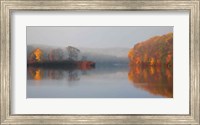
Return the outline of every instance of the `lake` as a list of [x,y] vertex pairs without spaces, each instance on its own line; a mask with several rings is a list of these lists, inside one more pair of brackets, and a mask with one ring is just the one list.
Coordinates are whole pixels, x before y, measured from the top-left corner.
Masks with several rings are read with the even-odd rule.
[[95,68],[82,70],[78,69],[68,69],[56,68],[50,69],[52,68],[31,67],[27,67],[27,98],[173,98],[173,71],[165,67],[131,67],[127,64],[98,65],[98,63]]

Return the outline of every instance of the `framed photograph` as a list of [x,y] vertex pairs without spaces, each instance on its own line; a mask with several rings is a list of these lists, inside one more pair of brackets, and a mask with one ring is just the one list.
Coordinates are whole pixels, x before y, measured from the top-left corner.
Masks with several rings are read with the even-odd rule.
[[14,1],[1,0],[1,36],[0,65],[1,73],[0,78],[1,92],[1,124],[93,124],[199,124],[199,68],[199,52],[199,7],[199,0],[183,1],[174,0],[170,1],[165,0],[157,1],[139,1],[135,0],[131,1],[87,1],[83,0],[73,1],[45,1],[47,0],[35,1],[30,0],[24,1],[20,0]]

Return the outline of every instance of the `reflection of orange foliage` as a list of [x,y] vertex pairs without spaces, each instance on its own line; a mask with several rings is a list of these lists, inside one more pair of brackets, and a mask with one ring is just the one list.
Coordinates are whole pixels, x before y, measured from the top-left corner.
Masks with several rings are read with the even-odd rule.
[[137,67],[136,66],[135,73],[136,74],[140,74],[141,70]]
[[41,60],[42,52],[38,47],[34,52],[35,58],[37,62],[40,62]]
[[166,74],[168,84],[171,84],[173,79],[173,78],[172,74],[168,68],[167,68],[165,72]]
[[149,71],[150,73],[150,75],[154,75],[155,71],[155,68],[151,66]]
[[[77,70],[63,70],[63,71],[56,69],[45,69],[37,67],[28,67],[28,72],[27,72],[28,74],[27,75],[28,79],[36,80],[49,79],[59,79],[68,78],[69,81],[73,81],[81,79],[78,77],[80,77]],[[66,75],[65,73],[66,71]]]
[[134,73],[129,71],[128,76],[128,78],[131,82],[134,78]]
[[157,66],[160,66],[161,65],[161,61],[162,60],[158,59],[156,61]]
[[134,85],[135,86],[144,89],[144,90],[149,92],[155,95],[159,95],[170,98],[173,97],[173,81],[172,68],[170,69],[165,67],[157,66],[148,66],[144,67],[140,66],[130,66],[130,70],[128,74],[128,78]]
[[29,73],[28,71],[29,75],[31,75],[31,77],[35,80],[41,80],[43,76],[44,73],[42,72],[44,71],[39,68],[28,68]]
[[35,75],[34,79],[37,80],[41,80],[41,73],[40,69],[39,69],[35,71]]

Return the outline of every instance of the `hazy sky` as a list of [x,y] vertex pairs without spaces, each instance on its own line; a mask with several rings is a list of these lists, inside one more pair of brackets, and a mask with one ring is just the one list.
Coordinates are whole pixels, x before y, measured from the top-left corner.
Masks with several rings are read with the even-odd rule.
[[163,26],[165,27],[159,26],[153,27],[147,26],[143,27],[135,26],[121,26],[107,27],[89,26],[83,27],[85,26],[73,27],[61,27],[49,26],[51,27],[28,26],[27,29],[27,43],[28,45],[35,44],[40,44],[52,46],[60,46],[64,47],[69,46],[73,46],[79,48],[129,48],[133,47],[135,43],[142,41],[143,41],[157,35],[161,35],[165,34],[169,32],[173,32],[173,27]]

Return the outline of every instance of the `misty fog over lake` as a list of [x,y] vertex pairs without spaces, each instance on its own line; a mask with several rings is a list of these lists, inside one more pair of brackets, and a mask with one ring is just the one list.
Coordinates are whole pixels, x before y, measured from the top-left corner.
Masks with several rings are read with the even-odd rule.
[[173,96],[173,33],[173,27],[160,26],[162,27],[136,27],[132,26],[128,27],[124,26],[114,27],[72,27],[47,27],[31,26],[27,28],[27,98],[172,98]]
[[[87,54],[87,58],[96,62],[96,68],[84,70],[76,69],[53,68],[49,68],[28,67],[27,72],[27,98],[157,98],[166,97],[161,94],[157,94],[151,93],[151,90],[148,91],[142,88],[149,87],[149,83],[135,83],[128,78],[130,73],[129,60],[126,54],[128,49],[122,48],[115,49],[110,48],[111,53],[106,55],[104,54],[107,50],[101,51],[95,51],[95,53],[93,49],[88,49],[84,52],[85,49],[82,49],[83,55]],[[163,83],[165,86],[155,85],[150,87],[150,89],[158,89],[169,88],[167,84]],[[118,56],[114,56],[114,53],[111,52],[119,53]]]
[[27,93],[27,97],[30,98],[135,98],[162,97],[158,95],[156,95],[150,94],[150,93],[141,89],[139,89],[133,85],[130,81],[128,81],[127,75],[128,67],[126,66],[117,67],[113,66],[109,66],[105,68],[96,66],[98,67],[95,70],[85,71],[76,70],[72,71],[61,70],[41,69],[45,74],[43,75],[50,74],[52,75],[46,76],[45,75],[43,80],[37,81],[32,79],[28,79]]

